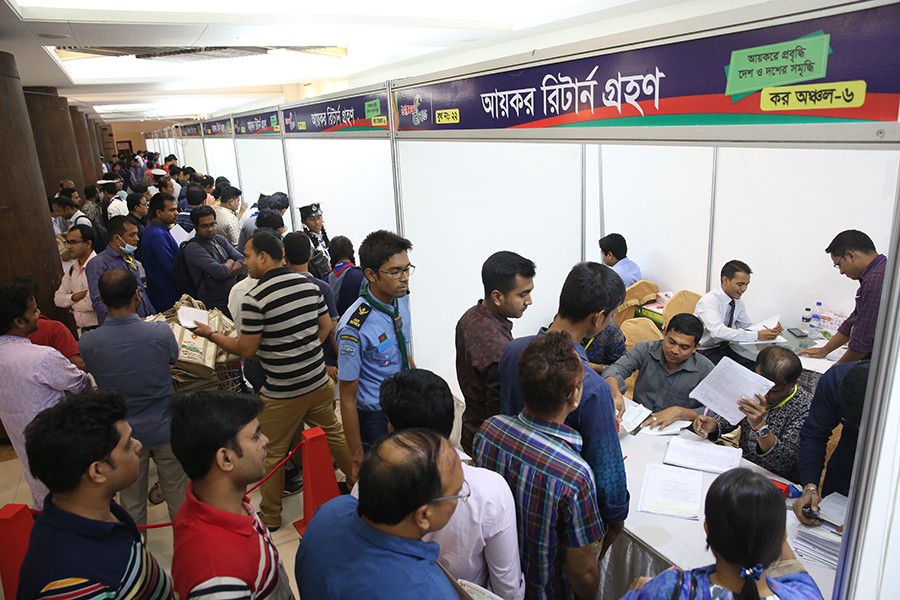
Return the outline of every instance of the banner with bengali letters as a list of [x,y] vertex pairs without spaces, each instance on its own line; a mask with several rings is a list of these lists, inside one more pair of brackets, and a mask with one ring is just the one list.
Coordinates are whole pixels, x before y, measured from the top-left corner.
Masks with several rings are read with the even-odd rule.
[[400,131],[571,127],[735,125],[897,121],[900,110],[900,3],[839,15],[694,40],[507,71],[463,79],[396,90],[394,97]]
[[275,109],[249,115],[233,116],[235,135],[277,135],[281,133],[281,128],[279,118],[279,112]]
[[390,108],[388,93],[384,90],[368,94],[282,109],[285,134],[387,130],[389,125],[388,117]]
[[192,123],[190,124],[184,124],[180,126],[181,136],[184,137],[198,137],[202,136],[202,125],[199,123]]
[[230,118],[225,119],[220,119],[212,121],[203,122],[203,132],[205,137],[224,136],[231,136],[233,133],[232,122]]

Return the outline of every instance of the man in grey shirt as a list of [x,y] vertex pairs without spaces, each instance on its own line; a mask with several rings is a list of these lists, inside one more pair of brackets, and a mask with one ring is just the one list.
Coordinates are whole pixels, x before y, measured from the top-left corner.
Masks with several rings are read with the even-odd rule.
[[713,368],[713,362],[696,352],[703,334],[703,322],[697,317],[688,313],[681,313],[671,318],[662,341],[640,342],[633,349],[603,371],[602,376],[610,386],[617,409],[621,415],[624,404],[621,392],[626,390],[625,380],[636,371],[640,371],[634,387],[634,401],[654,411],[641,425],[662,428],[677,420],[694,421],[701,404],[688,396]]

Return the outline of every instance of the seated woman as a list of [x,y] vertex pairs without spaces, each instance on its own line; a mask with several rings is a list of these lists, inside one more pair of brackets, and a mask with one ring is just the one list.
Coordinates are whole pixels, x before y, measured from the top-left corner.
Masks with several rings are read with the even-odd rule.
[[746,459],[782,477],[794,482],[799,480],[797,465],[801,429],[808,415],[813,395],[798,383],[802,370],[800,359],[791,350],[776,346],[768,346],[757,355],[755,372],[776,384],[764,397],[757,395],[757,401],[742,398],[739,402],[740,410],[747,416],[736,425],[732,425],[726,420],[718,416],[699,416],[694,420],[693,429],[700,436],[713,440],[741,426],[740,446]]
[[[784,499],[772,483],[762,475],[743,468],[726,471],[715,480],[707,493],[705,507],[707,541],[716,560],[715,564],[686,571],[670,569],[653,578],[637,578],[622,600],[668,600],[672,599],[721,600],[806,600],[822,598],[820,590],[796,558],[787,543],[785,528],[786,513]],[[776,560],[778,575],[774,575]]]

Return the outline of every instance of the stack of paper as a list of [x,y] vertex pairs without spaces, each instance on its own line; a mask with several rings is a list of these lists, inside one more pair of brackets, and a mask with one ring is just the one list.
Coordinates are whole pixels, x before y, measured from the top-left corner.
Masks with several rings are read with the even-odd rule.
[[695,520],[699,519],[701,502],[702,474],[696,471],[655,464],[647,464],[638,507],[639,511]]
[[665,457],[663,462],[666,464],[715,473],[721,473],[740,466],[742,455],[741,449],[724,446],[720,446],[706,440],[693,440],[682,437],[675,437],[669,441]]
[[[779,324],[781,315],[775,315],[754,324],[747,328],[750,331],[758,332],[764,329],[771,329],[775,327]],[[762,341],[758,340],[747,342],[740,342],[741,345],[761,344],[786,343],[787,341],[783,336],[779,335],[775,339]]]
[[819,505],[819,517],[823,520],[838,526],[844,526],[848,504],[848,498],[842,494],[836,493],[832,493],[821,501]]
[[745,416],[739,409],[738,402],[742,396],[757,402],[755,394],[765,395],[773,386],[772,382],[750,370],[745,368],[729,358],[725,356],[690,394],[690,398],[695,399],[734,425],[738,424]]
[[836,527],[829,523],[824,522],[818,526],[799,525],[795,533],[793,545],[797,555],[801,558],[836,570],[842,541],[842,536],[836,531]]
[[652,414],[651,410],[641,405],[630,400],[626,399],[625,403],[626,408],[619,426],[626,431],[632,433]]
[[651,426],[645,427],[640,430],[640,435],[659,436],[671,436],[678,435],[683,430],[691,425],[692,421],[682,420],[676,420],[664,428],[660,429]]

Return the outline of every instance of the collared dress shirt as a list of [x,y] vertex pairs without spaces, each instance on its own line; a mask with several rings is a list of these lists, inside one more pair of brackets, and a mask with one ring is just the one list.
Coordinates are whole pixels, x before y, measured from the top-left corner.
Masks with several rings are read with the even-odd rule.
[[626,256],[611,267],[621,278],[626,288],[629,286],[642,279],[642,274],[638,265],[632,260]]
[[727,326],[726,321],[732,299],[719,287],[702,296],[696,306],[694,313],[704,323],[704,331],[700,344],[700,350],[706,350],[727,342],[752,342],[758,339],[757,332],[746,330],[752,323],[747,313],[742,300],[734,300],[735,304],[732,327]]
[[238,243],[241,230],[238,218],[233,211],[224,207],[220,206],[215,208],[216,215],[217,227],[219,234],[225,237],[232,246],[236,247]]
[[878,255],[865,269],[859,279],[860,284],[857,292],[854,311],[838,328],[838,332],[849,337],[848,347],[852,350],[865,353],[871,353],[874,346],[874,340],[887,260],[884,255]]
[[141,258],[147,277],[147,292],[154,307],[160,312],[164,312],[172,307],[181,295],[178,291],[174,276],[174,261],[179,249],[179,245],[166,227],[152,220],[144,231],[140,243]]
[[300,543],[295,560],[295,579],[302,599],[328,600],[458,600],[459,596],[438,563],[439,544],[390,535],[365,524],[357,513],[358,500],[352,496],[344,495],[333,499],[320,507],[313,517]]
[[133,274],[136,278],[141,299],[137,314],[141,317],[145,317],[157,313],[148,297],[140,274],[142,267],[141,262],[131,257],[127,260],[110,246],[88,263],[86,270],[91,302],[99,324],[103,324],[108,314],[108,310],[99,294],[99,279],[106,271],[119,268],[124,269]]
[[520,552],[528,597],[544,600],[572,597],[565,566],[565,547],[579,548],[602,540],[605,530],[597,505],[597,498],[591,469],[581,457],[582,439],[578,432],[567,425],[550,422],[523,412],[514,417],[499,415],[486,419],[475,440],[476,464],[498,473],[506,480],[513,492],[520,529]]
[[633,400],[654,411],[659,411],[674,406],[702,410],[702,405],[697,401],[689,397],[690,392],[711,372],[714,367],[712,362],[704,356],[695,352],[676,368],[675,372],[669,373],[662,347],[664,340],[638,342],[628,353],[613,364],[605,368],[602,374],[602,378],[614,377],[618,380],[620,391],[624,392],[626,388],[625,380],[635,372],[639,372],[634,388],[634,396]]
[[96,255],[93,251],[82,266],[77,260],[64,274],[61,283],[54,296],[54,302],[58,307],[70,309],[73,313],[76,324],[79,328],[94,327],[98,326],[98,320],[93,308],[91,298],[89,293],[79,301],[73,303],[71,296],[76,293],[83,291],[89,292],[86,267]]

